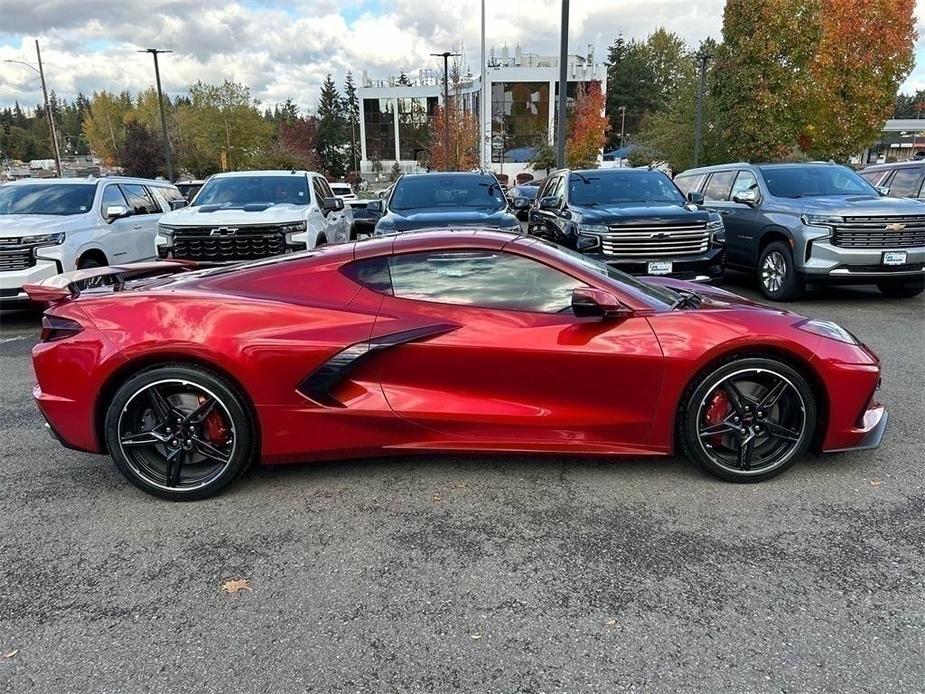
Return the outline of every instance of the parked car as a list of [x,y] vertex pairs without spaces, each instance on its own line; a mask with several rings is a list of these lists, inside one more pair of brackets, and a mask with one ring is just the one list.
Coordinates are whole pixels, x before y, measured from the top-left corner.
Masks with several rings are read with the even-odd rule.
[[656,170],[624,168],[619,169],[562,170],[549,175],[538,194],[530,211],[528,232],[578,251],[626,272],[639,275],[666,275],[700,282],[720,279],[723,274],[724,226],[719,214],[699,208],[686,199],[665,173]]
[[528,221],[530,208],[535,200],[540,186],[524,183],[508,189],[506,193],[510,206],[518,220],[524,222]]
[[222,261],[235,261],[267,257],[315,247],[330,242],[349,241],[352,217],[343,200],[335,196],[325,178],[317,173],[305,171],[246,171],[216,174],[208,180],[189,207],[164,216],[160,221],[156,243],[159,258]]
[[188,202],[192,202],[195,196],[205,183],[205,180],[188,180],[184,181],[178,181],[174,184]]
[[[839,325],[759,305],[722,290],[662,277],[643,282],[580,254],[516,232],[450,229],[381,238],[278,259],[189,273],[189,263],[154,262],[131,273],[107,268],[29,288],[35,298],[53,302],[32,359],[38,384],[33,393],[52,433],[67,447],[111,455],[122,474],[142,491],[170,499],[197,499],[212,495],[234,481],[255,460],[265,464],[434,451],[505,451],[665,457],[681,451],[718,478],[743,482],[766,480],[788,469],[807,452],[875,448],[883,437],[888,415],[875,397],[882,370],[876,356]],[[81,290],[84,284],[106,285],[117,276],[119,292],[104,286]]]
[[355,200],[357,197],[350,183],[346,182],[331,182],[329,184],[334,195],[346,201]]
[[369,212],[382,215],[375,227],[375,235],[388,234],[427,228],[473,226],[515,230],[520,230],[520,223],[512,212],[497,179],[490,173],[447,172],[439,173],[405,174],[396,181],[387,200],[375,200],[368,203]]
[[925,199],[925,191],[923,191],[923,176],[925,176],[925,161],[919,160],[870,166],[860,172],[860,176],[887,195],[895,197],[905,197],[921,199]]
[[28,179],[4,184],[0,189],[0,302],[4,305],[28,304],[28,298],[22,287],[68,271],[108,265],[150,260],[155,256],[155,238],[158,221],[164,213],[186,203],[178,189],[167,181],[122,177],[86,179]]
[[373,235],[376,224],[381,216],[381,214],[369,209],[370,198],[356,198],[346,202],[351,210],[353,220],[351,234],[351,240],[368,237]]
[[677,185],[690,194],[702,195],[706,206],[721,213],[726,227],[727,266],[758,273],[761,290],[770,299],[784,301],[800,298],[807,282],[874,284],[888,297],[911,297],[922,293],[925,283],[925,210],[919,201],[884,196],[867,181],[847,167],[827,163],[763,164],[734,163],[685,171],[675,178]]

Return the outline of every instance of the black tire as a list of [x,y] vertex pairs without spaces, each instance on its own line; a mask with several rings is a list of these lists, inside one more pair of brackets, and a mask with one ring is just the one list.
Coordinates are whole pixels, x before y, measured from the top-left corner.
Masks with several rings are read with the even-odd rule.
[[[683,394],[678,419],[678,442],[685,455],[709,473],[721,479],[736,482],[758,482],[781,474],[805,455],[814,438],[817,418],[817,404],[812,390],[804,377],[792,367],[774,358],[758,357],[742,357],[731,359],[699,376]],[[773,403],[768,404],[776,388],[782,389]],[[728,409],[716,413],[711,409],[718,404]],[[732,396],[726,391],[728,383],[733,383]],[[733,400],[733,396],[739,399],[738,406]],[[714,416],[722,421],[714,422]]]
[[805,291],[805,282],[796,271],[792,250],[787,243],[776,241],[769,244],[763,249],[758,265],[758,277],[761,290],[767,298],[776,301],[792,301],[800,298]]
[[327,241],[326,237],[323,235],[319,235],[316,239],[315,245],[314,248],[318,248],[323,246],[326,245]]
[[[172,363],[143,370],[123,383],[116,392],[105,414],[104,431],[107,447],[120,472],[135,486],[150,494],[175,501],[198,500],[214,495],[237,478],[255,458],[257,452],[256,429],[248,408],[235,386],[219,374],[197,366],[180,363]],[[180,429],[177,423],[182,416],[185,421]]]
[[76,268],[79,270],[94,268],[103,267],[103,264],[93,257],[81,257],[78,262]]
[[895,298],[911,298],[920,295],[925,289],[925,277],[916,279],[903,281],[897,280],[878,282],[877,286],[880,292],[888,297]]

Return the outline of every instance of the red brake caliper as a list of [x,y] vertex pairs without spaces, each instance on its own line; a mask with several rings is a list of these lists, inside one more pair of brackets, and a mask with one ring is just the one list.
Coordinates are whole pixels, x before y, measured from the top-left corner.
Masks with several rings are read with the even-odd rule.
[[[723,422],[731,412],[731,405],[727,395],[721,390],[714,393],[707,408],[705,415],[707,425],[711,426],[719,424]],[[724,434],[718,434],[709,438],[711,444],[716,445],[720,445]]]
[[203,431],[207,439],[211,444],[222,446],[226,443],[229,432],[223,418],[218,411],[214,410],[203,420]]

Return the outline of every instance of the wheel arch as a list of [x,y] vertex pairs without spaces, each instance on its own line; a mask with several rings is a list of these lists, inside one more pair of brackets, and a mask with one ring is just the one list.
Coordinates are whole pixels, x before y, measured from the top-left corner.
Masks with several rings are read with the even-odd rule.
[[234,388],[251,418],[255,437],[254,448],[258,453],[261,449],[261,436],[260,421],[254,404],[248,392],[239,379],[223,367],[202,357],[180,352],[159,352],[154,354],[139,356],[128,361],[120,366],[110,374],[99,390],[94,406],[94,429],[101,454],[107,452],[104,428],[107,409],[118,388],[134,375],[159,366],[180,365],[197,367],[214,372],[229,382]]
[[808,359],[792,351],[777,345],[734,346],[714,355],[692,375],[685,385],[674,412],[674,421],[672,447],[672,453],[677,454],[679,450],[679,436],[683,418],[691,394],[704,376],[731,361],[748,358],[769,358],[778,360],[794,369],[805,378],[816,399],[818,421],[810,450],[816,452],[820,451],[828,428],[829,406],[828,391],[821,376]]
[[74,264],[75,268],[79,267],[81,261],[87,258],[92,258],[100,262],[103,267],[108,266],[110,263],[105,253],[102,249],[95,247],[88,247],[80,250],[75,259]]
[[762,229],[759,235],[758,242],[754,250],[755,254],[753,261],[757,267],[761,259],[761,255],[766,247],[775,241],[779,241],[785,243],[793,250],[795,249],[795,242],[792,233],[784,227],[777,225],[771,225]]

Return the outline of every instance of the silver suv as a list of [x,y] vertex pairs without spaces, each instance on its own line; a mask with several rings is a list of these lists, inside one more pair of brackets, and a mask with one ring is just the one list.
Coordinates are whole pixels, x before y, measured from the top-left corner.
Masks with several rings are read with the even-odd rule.
[[98,179],[29,179],[0,185],[0,305],[26,305],[30,298],[21,290],[24,284],[35,284],[52,276],[77,269],[149,260],[155,257],[155,239],[158,221],[163,214],[186,204],[181,194],[170,182],[124,177]]
[[702,194],[705,206],[721,213],[726,231],[726,267],[758,272],[762,292],[770,299],[783,301],[799,298],[808,282],[874,284],[888,297],[913,297],[925,290],[925,206],[912,199],[887,197],[847,167],[826,163],[762,164],[736,163],[684,171],[674,181],[687,194]]

